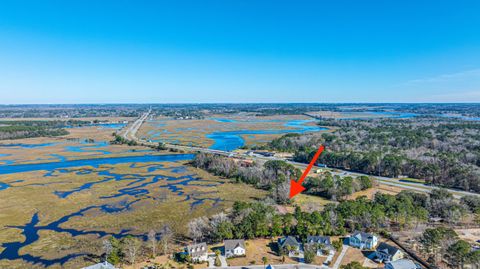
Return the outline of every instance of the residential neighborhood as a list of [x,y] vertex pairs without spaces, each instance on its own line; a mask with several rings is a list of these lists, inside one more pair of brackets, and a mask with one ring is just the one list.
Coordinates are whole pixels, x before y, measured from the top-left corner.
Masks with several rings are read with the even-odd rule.
[[[356,231],[347,237],[333,238],[329,236],[311,235],[302,240],[295,236],[286,236],[262,241],[265,245],[258,244],[259,239],[250,240],[238,239],[231,239],[225,240],[220,244],[209,244],[202,242],[185,246],[184,252],[179,252],[188,255],[179,264],[190,264],[195,268],[293,268],[312,268],[337,269],[351,262],[357,262],[363,266],[369,268],[404,269],[413,269],[422,268],[415,260],[404,253],[400,248],[390,241],[371,233]],[[311,261],[305,261],[311,250],[314,257]],[[257,261],[251,259],[255,257],[259,257]],[[336,242],[341,243],[339,247]],[[273,259],[276,255],[277,260]]]

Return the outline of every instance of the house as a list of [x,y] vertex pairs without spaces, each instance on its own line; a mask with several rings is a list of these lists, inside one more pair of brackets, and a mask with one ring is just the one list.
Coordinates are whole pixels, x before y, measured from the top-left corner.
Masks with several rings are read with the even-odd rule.
[[385,265],[385,269],[415,269],[420,268],[419,266],[412,261],[408,259],[401,259],[394,261],[390,262]]
[[349,245],[357,248],[364,249],[374,249],[378,242],[378,237],[372,234],[356,231],[349,238]]
[[393,262],[403,258],[403,252],[399,249],[386,243],[382,242],[377,248],[375,253],[376,255],[376,259],[377,261],[386,263],[389,262]]
[[200,243],[196,244],[193,244],[186,247],[187,254],[192,258],[192,261],[198,262],[202,262],[207,261],[208,257],[208,249],[206,243]]
[[326,236],[307,236],[306,246],[310,246],[314,246],[313,245],[317,247],[317,256],[320,256],[325,254],[326,253],[330,254],[334,253],[334,249],[331,243],[330,237]]
[[230,257],[241,256],[245,256],[246,254],[245,242],[242,238],[242,240],[224,240],[224,250],[225,255],[228,259]]
[[270,264],[265,268],[268,269],[275,269],[275,267]]
[[298,255],[297,254],[302,252],[301,247],[301,243],[297,241],[296,237],[290,236],[286,236],[288,237],[279,238],[278,241],[278,245],[279,249],[284,251],[288,251],[288,254],[290,257]]
[[104,262],[93,265],[81,268],[84,269],[118,269],[115,266],[106,261]]

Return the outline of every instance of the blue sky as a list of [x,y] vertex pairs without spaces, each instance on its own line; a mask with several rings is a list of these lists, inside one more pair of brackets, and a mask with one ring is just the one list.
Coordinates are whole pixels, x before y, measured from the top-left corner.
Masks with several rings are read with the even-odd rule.
[[342,1],[225,0],[177,1],[100,1],[96,0],[42,1],[2,0],[0,4],[0,103],[147,103],[222,102],[480,102],[480,1],[405,0],[401,1]]

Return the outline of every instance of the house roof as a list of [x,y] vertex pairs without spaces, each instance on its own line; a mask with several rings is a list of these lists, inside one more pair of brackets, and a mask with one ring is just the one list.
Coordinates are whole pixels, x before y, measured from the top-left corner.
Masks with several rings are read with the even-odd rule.
[[396,253],[400,251],[397,247],[392,246],[386,243],[382,242],[377,248],[376,251],[387,255],[392,256],[396,254]]
[[83,269],[118,269],[113,265],[111,264],[106,261],[104,262],[93,265],[82,268]]
[[201,243],[189,245],[186,247],[188,254],[192,257],[196,257],[201,256],[207,253],[208,249],[206,243],[202,242],[204,243]]
[[372,240],[374,236],[373,234],[357,231],[355,231],[352,235],[352,237],[354,237],[362,241]]
[[268,269],[276,269],[270,264],[265,268]]
[[326,236],[307,236],[307,243],[317,243],[326,245],[330,245],[331,244],[330,237]]
[[387,265],[392,268],[395,269],[414,269],[418,268],[416,264],[412,261],[408,259],[401,259],[388,263]]
[[286,236],[288,237],[280,238],[279,241],[278,241],[281,247],[284,247],[288,245],[290,246],[294,246],[296,247],[300,246],[300,244],[295,237],[291,236]]
[[224,240],[225,250],[233,250],[238,247],[245,249],[245,241],[243,239],[240,239],[236,240]]

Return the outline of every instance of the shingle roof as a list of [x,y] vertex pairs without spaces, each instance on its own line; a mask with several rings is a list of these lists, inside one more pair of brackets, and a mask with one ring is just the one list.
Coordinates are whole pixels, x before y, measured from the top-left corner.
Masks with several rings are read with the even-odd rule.
[[320,243],[325,245],[329,245],[331,244],[330,237],[326,236],[307,236],[307,243]]
[[401,260],[394,261],[387,264],[390,267],[394,269],[414,269],[418,268],[416,264],[412,261],[408,259],[399,259]]
[[355,237],[362,241],[367,241],[369,239],[373,239],[373,234],[363,232],[355,231],[352,235],[352,237]]
[[279,241],[278,241],[281,247],[284,247],[288,245],[297,247],[297,246],[301,245],[300,244],[295,237],[291,236],[288,236],[284,238],[280,238]]
[[224,240],[225,250],[232,250],[240,246],[241,247],[244,249],[245,249],[245,241],[243,239],[240,239],[236,240]]
[[188,254],[192,257],[196,257],[201,256],[207,253],[208,249],[206,243],[199,243],[197,244],[193,244],[186,247],[187,249]]
[[379,252],[392,256],[396,254],[399,250],[400,251],[399,249],[386,243],[382,242],[377,248],[376,251]]

